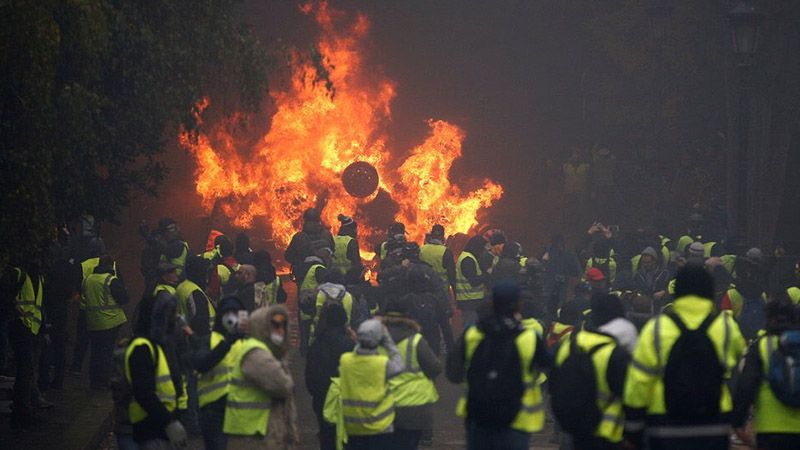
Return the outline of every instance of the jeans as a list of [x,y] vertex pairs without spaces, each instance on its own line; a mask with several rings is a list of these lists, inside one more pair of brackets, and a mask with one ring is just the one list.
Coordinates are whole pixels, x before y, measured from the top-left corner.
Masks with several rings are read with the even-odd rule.
[[391,444],[387,450],[417,450],[424,430],[417,430],[395,429],[393,435]]
[[108,387],[110,378],[113,368],[113,351],[121,325],[107,330],[93,330],[88,332],[90,337],[91,346],[90,369],[90,387],[97,389],[103,389]]
[[214,402],[206,405],[200,409],[200,421],[204,445],[206,450],[224,450],[227,446],[227,440],[223,430],[225,412],[226,396]]
[[76,329],[76,340],[73,352],[73,356],[70,370],[76,372],[81,372],[82,370],[85,355],[89,345],[89,336],[86,321],[86,312],[82,308],[79,312]]
[[33,414],[31,399],[34,393],[35,369],[35,364],[38,360],[38,345],[37,337],[18,319],[13,319],[9,325],[9,341],[13,350],[16,369],[16,376],[14,384],[13,403],[13,409],[12,416],[23,419]]
[[474,423],[467,423],[467,450],[527,450],[529,446],[530,434],[508,428],[509,427],[480,426]]

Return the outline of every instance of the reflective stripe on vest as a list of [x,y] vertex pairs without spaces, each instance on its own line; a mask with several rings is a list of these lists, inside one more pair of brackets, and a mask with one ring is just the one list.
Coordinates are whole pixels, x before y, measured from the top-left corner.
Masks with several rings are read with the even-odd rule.
[[[418,332],[396,344],[404,364],[404,370],[389,379],[389,385],[395,400],[395,404],[397,408],[420,406],[437,402],[439,398],[438,393],[432,380],[427,377],[421,370],[418,358],[418,346],[422,336]],[[380,352],[385,355],[385,348],[379,347]]]
[[[309,269],[306,274],[300,287],[299,293],[298,294],[300,299],[306,298],[315,299],[318,286],[319,288],[319,283],[316,277],[316,270],[319,268],[324,268],[325,266],[321,264],[313,264]],[[305,312],[300,311],[300,320],[311,320],[313,317]]]
[[241,368],[244,357],[251,351],[264,351],[271,355],[270,349],[261,341],[254,338],[248,338],[242,342],[236,358],[230,380],[228,391],[223,428],[224,433],[234,435],[253,436],[257,435],[266,436],[268,431],[268,425],[271,407],[271,400],[268,394],[249,382],[244,377]]
[[[228,352],[225,356],[215,367],[199,376],[197,388],[200,407],[215,402],[228,393],[230,380],[232,376],[232,372],[237,360],[242,341],[238,340],[232,344]],[[224,339],[223,335],[215,331],[210,336],[210,350],[214,350]]]
[[152,296],[157,296],[159,292],[164,291],[168,292],[170,295],[175,296],[177,292],[175,287],[172,286],[167,284],[162,284],[160,283],[155,286]]
[[446,287],[449,283],[447,271],[443,265],[444,255],[447,250],[446,245],[439,244],[425,243],[420,249],[419,259],[433,268],[435,273],[437,273]]
[[[536,350],[537,337],[534,330],[526,328],[518,335],[515,341],[520,358],[523,381],[525,388],[521,402],[521,407],[510,427],[515,430],[530,433],[542,430],[544,425],[544,405],[540,387],[537,382],[538,374],[530,369]],[[475,326],[471,326],[465,333],[465,369],[468,370],[471,358],[480,343],[484,338],[484,334]],[[456,414],[460,417],[466,417],[467,411],[466,393],[469,388],[465,381],[464,386],[464,394],[458,402]]]
[[189,244],[185,241],[181,241],[182,245],[182,251],[180,255],[174,258],[168,258],[164,255],[161,255],[160,261],[167,261],[176,266],[176,272],[179,277],[181,276],[184,270],[189,252]]
[[339,368],[340,376],[340,387],[344,425],[348,435],[357,436],[373,435],[382,433],[393,423],[395,416],[395,410],[394,399],[387,382],[386,375],[388,359],[386,355],[359,355],[353,352],[348,352],[341,355]]
[[82,285],[82,292],[83,296],[86,300],[86,304],[85,308],[87,329],[92,331],[103,330],[108,330],[127,322],[126,316],[122,308],[113,297],[110,290],[110,285],[117,277],[109,273],[93,273],[86,278]]
[[787,293],[790,298],[795,305],[796,305],[800,304],[800,287],[791,287],[787,289]]
[[[607,378],[608,363],[616,346],[616,341],[611,337],[586,331],[580,331],[569,336],[569,340],[576,339],[578,347],[587,352],[597,345],[604,345],[592,355],[592,361],[595,371],[597,386],[598,397],[596,401],[597,408],[601,411],[601,420],[593,435],[613,443],[622,442],[624,427],[624,417],[622,399],[614,395],[611,391]],[[556,367],[561,366],[570,354],[570,345],[565,344],[559,347],[556,357]]]
[[463,251],[458,259],[456,267],[456,280],[455,297],[456,301],[481,300],[484,296],[483,285],[473,286],[467,278],[463,275],[461,267],[463,261],[470,258],[474,263],[479,277],[482,273],[476,257],[469,252]]
[[15,305],[18,309],[18,315],[25,326],[30,330],[33,335],[38,335],[42,322],[42,309],[43,289],[44,277],[38,276],[38,289],[34,290],[34,285],[31,277],[20,268],[15,268],[18,282],[23,276],[25,277],[21,287],[15,298]]
[[[156,395],[169,412],[173,412],[177,406],[176,390],[172,380],[170,370],[164,353],[162,349],[159,345],[151,343],[148,339],[139,337],[134,339],[129,345],[125,354],[125,376],[130,386],[132,382],[130,363],[130,356],[136,347],[143,346],[147,347],[151,355],[156,366],[155,375],[155,385]],[[129,418],[132,424],[140,422],[146,418],[148,414],[133,397],[129,404],[128,412]]]
[[342,236],[338,235],[334,237],[334,252],[331,263],[331,270],[332,270],[344,275],[352,268],[353,264],[347,257],[347,250],[350,242],[354,240],[351,236]]
[[177,297],[180,310],[180,314],[189,319],[189,305],[188,303],[194,292],[199,291],[205,299],[206,299],[209,317],[209,330],[212,329],[215,321],[216,311],[214,304],[204,290],[200,288],[197,284],[187,279],[179,284],[176,289],[175,296]]
[[758,347],[763,369],[763,375],[755,401],[755,417],[754,424],[755,430],[758,434],[767,433],[787,433],[796,434],[800,429],[800,408],[793,408],[786,405],[777,398],[772,391],[767,376],[769,369],[770,358],[778,344],[779,337],[775,335],[768,335],[759,339]]

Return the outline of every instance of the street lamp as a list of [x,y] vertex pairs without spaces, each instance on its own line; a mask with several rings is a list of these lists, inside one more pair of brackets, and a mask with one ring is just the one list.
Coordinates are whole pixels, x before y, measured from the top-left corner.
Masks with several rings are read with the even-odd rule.
[[[753,63],[758,48],[764,15],[751,3],[745,0],[738,3],[728,14],[734,53],[738,56],[739,81],[738,145],[729,166],[728,195],[729,207],[734,206],[733,214],[729,214],[729,232],[735,230],[736,234],[751,241],[755,234],[753,217],[757,212],[750,209],[755,209],[759,191],[761,159],[760,154],[751,154],[750,143],[750,119],[751,109],[750,94]],[[754,176],[749,176],[752,172]]]
[[732,37],[734,52],[742,57],[744,63],[748,64],[751,57],[757,52],[760,39],[761,25],[765,16],[756,7],[747,1],[742,1],[728,13],[728,17],[731,27]]

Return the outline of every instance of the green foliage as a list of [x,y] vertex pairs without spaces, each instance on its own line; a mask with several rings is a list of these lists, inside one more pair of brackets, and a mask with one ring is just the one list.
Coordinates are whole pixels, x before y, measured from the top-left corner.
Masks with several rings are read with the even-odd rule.
[[0,233],[9,243],[0,253],[0,264],[9,259],[38,256],[50,238],[55,225],[87,211],[100,220],[112,220],[137,191],[154,195],[167,170],[157,158],[179,125],[191,129],[195,126],[192,108],[207,94],[230,108],[257,109],[266,91],[266,63],[261,45],[236,19],[236,0],[175,0],[159,1],[89,0],[35,0],[11,2],[0,0],[0,197]]

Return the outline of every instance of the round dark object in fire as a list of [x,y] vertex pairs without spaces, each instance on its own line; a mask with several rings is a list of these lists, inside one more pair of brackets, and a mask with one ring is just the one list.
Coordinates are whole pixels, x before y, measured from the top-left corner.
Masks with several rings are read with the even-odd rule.
[[368,163],[363,161],[359,161],[351,164],[345,169],[342,175],[342,182],[347,192],[352,196],[358,198],[362,198],[367,197],[374,193],[378,187],[379,177],[378,173],[375,167]]

